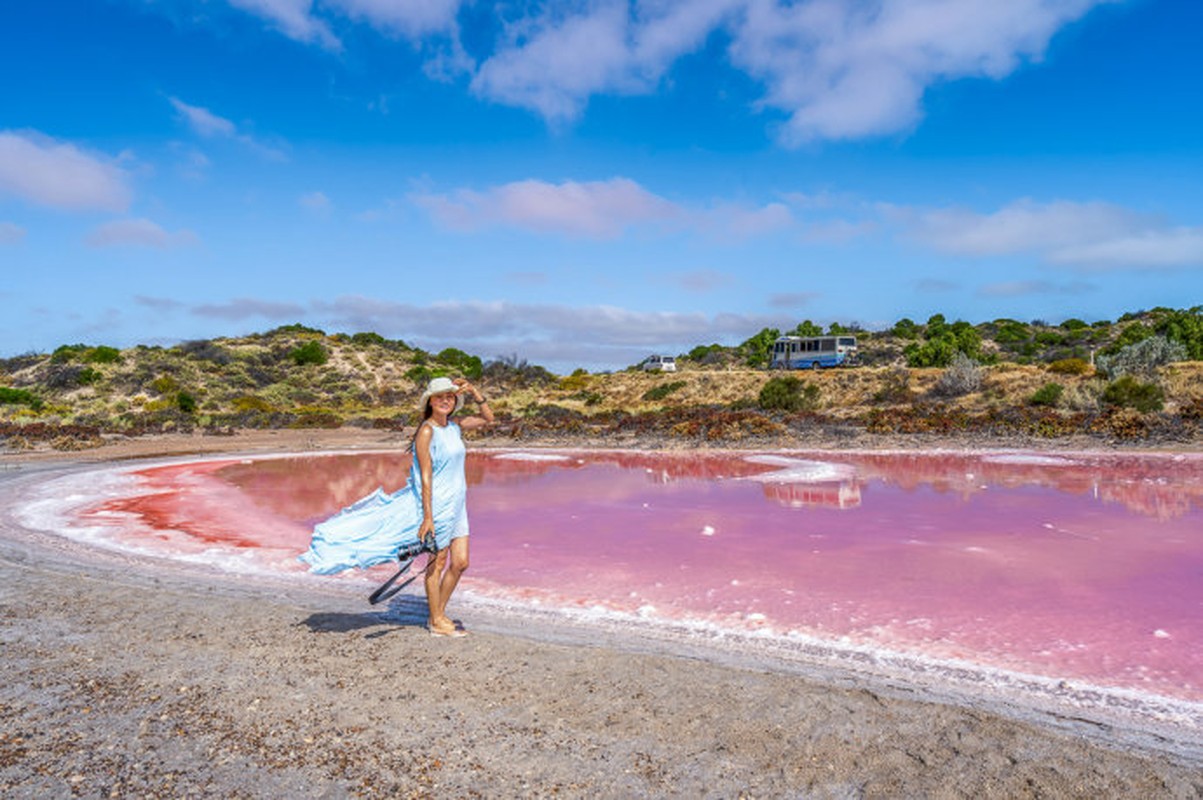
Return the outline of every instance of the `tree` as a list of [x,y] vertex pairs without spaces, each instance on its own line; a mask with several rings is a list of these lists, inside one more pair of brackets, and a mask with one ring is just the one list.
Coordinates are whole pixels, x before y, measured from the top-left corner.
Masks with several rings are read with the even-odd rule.
[[481,377],[483,370],[483,364],[479,357],[470,355],[463,351],[456,348],[447,348],[438,353],[435,360],[455,371],[461,372],[471,380],[477,380]]
[[1187,310],[1172,311],[1155,325],[1155,331],[1168,339],[1180,343],[1185,349],[1189,360],[1203,360],[1203,306],[1197,306]]
[[822,328],[814,323],[810,320],[805,320],[797,324],[794,330],[789,333],[793,335],[805,337],[813,337],[823,335]]
[[740,344],[740,349],[748,366],[756,368],[766,367],[770,362],[774,343],[780,336],[780,330],[773,328],[765,328]]
[[916,367],[948,367],[953,361],[954,357],[959,353],[975,361],[980,354],[981,336],[970,323],[959,320],[948,326],[943,315],[936,314],[929,319],[924,332],[924,341],[911,343],[903,351],[909,366]]
[[896,322],[890,332],[897,338],[912,340],[917,339],[920,333],[919,327],[915,322],[908,318],[904,317]]

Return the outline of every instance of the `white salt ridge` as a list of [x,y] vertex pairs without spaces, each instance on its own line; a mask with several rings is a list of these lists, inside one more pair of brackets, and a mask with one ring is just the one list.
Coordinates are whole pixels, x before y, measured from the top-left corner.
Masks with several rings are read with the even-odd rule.
[[[119,536],[141,527],[133,515],[123,512],[104,512],[97,515],[111,523],[92,526],[80,520],[79,514],[83,509],[116,498],[130,498],[158,492],[142,490],[142,485],[132,472],[146,468],[140,465],[135,467],[103,469],[67,476],[36,485],[28,501],[14,508],[14,515],[26,528],[53,533],[71,541],[112,552],[169,562],[206,567],[224,573],[243,576],[279,577],[288,573],[281,569],[274,554],[257,550],[232,550],[228,548],[214,547],[192,552],[164,549],[157,538],[148,539],[146,546],[130,536]],[[165,529],[185,536],[182,532]]]
[[850,465],[769,455],[754,455],[746,457],[747,462],[780,467],[778,470],[760,475],[748,476],[743,479],[769,483],[819,483],[848,481],[856,478],[856,469]]
[[1078,464],[1077,460],[1055,456],[1035,454],[1020,454],[998,454],[982,456],[982,461],[988,463],[1008,465],[1035,466],[1073,466]]
[[519,452],[501,453],[491,456],[496,459],[503,460],[538,462],[560,462],[573,460],[567,455],[543,453]]

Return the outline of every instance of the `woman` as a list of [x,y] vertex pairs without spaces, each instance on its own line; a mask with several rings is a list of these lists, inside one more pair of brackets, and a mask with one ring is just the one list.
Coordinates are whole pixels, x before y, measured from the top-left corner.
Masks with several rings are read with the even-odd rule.
[[[363,568],[393,560],[401,548],[432,539],[438,550],[426,561],[425,586],[429,609],[428,629],[435,636],[466,636],[445,613],[448,600],[468,566],[468,519],[466,509],[465,449],[460,432],[492,424],[494,417],[487,401],[472,384],[463,379],[434,378],[421,397],[422,418],[411,445],[414,455],[408,483],[392,495],[378,489],[315,527],[309,550],[299,558],[310,565],[311,572],[326,574],[353,567]],[[471,394],[480,410],[480,416],[469,416],[456,423],[450,418],[463,404],[465,394]]]

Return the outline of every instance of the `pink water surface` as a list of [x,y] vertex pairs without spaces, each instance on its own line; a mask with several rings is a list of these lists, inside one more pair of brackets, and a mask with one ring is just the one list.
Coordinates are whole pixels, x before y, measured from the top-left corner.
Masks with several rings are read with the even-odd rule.
[[[641,618],[779,636],[798,634],[834,639],[1191,700],[1203,700],[1203,458],[1196,456],[814,453],[766,454],[520,453],[474,452],[467,459],[473,564],[462,585],[468,593],[545,607],[597,608]],[[113,536],[171,556],[217,555],[216,562],[287,572],[303,570],[294,557],[306,547],[312,524],[380,485],[391,491],[405,481],[409,460],[402,454],[359,454],[180,464],[140,470],[138,492],[91,508],[85,518],[113,526]]]

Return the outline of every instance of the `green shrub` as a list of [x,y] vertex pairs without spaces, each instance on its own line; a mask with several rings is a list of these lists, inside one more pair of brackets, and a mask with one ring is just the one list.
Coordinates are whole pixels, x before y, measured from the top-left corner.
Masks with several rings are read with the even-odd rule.
[[758,404],[761,409],[793,412],[812,409],[817,406],[820,390],[817,385],[805,383],[793,376],[773,377],[765,383],[758,396]]
[[199,360],[208,361],[221,366],[229,365],[233,360],[232,354],[224,348],[210,340],[191,340],[179,344],[174,349],[184,355]]
[[[1139,322],[1133,322],[1121,330],[1116,338],[1102,350],[1105,355],[1114,355],[1126,347],[1140,342],[1154,335],[1153,329]],[[1120,323],[1125,320],[1121,317]]]
[[659,401],[686,385],[685,381],[674,381],[651,388],[643,394],[642,399],[645,401]]
[[28,406],[35,411],[41,410],[44,404],[41,398],[26,390],[9,388],[10,387],[0,387],[0,404],[23,404]]
[[90,363],[117,363],[121,361],[121,354],[119,350],[115,348],[107,346],[98,346],[88,350],[83,356],[84,361]]
[[366,345],[373,344],[382,345],[386,344],[387,340],[379,334],[372,332],[361,332],[353,334],[350,338],[351,342],[358,345]]
[[928,367],[942,367],[948,365],[957,351],[954,341],[943,337],[924,342],[923,344],[913,343],[904,347],[904,353],[908,366],[917,368]]
[[238,412],[248,412],[253,411],[271,413],[277,410],[273,405],[264,399],[255,395],[243,395],[234,399],[233,404],[234,409]]
[[698,363],[710,363],[718,360],[725,349],[721,344],[714,343],[709,345],[699,345],[694,347],[686,354],[685,358]]
[[288,334],[294,334],[298,333],[307,334],[325,335],[324,330],[309,327],[299,323],[284,325],[267,332],[267,336],[281,333]]
[[303,366],[312,364],[317,365],[321,365],[327,362],[329,357],[326,351],[318,341],[310,341],[301,345],[289,352],[289,356],[297,366]]
[[1162,410],[1164,403],[1164,393],[1160,386],[1154,383],[1143,383],[1138,381],[1130,375],[1125,375],[1110,383],[1105,389],[1102,396],[1103,402],[1109,405],[1133,408],[1142,413],[1148,413]]
[[191,414],[197,409],[197,400],[193,395],[185,391],[180,391],[176,397],[176,405],[179,410],[185,413]]
[[151,388],[157,393],[161,395],[167,395],[177,391],[180,387],[179,383],[173,377],[164,375],[157,378],[151,383]]
[[595,406],[601,404],[605,398],[601,394],[587,390],[583,390],[570,395],[566,399],[582,401],[587,406]]
[[580,368],[576,368],[571,374],[560,379],[559,384],[560,389],[566,391],[577,391],[582,390],[589,386],[591,382],[591,378],[587,370]]
[[415,365],[405,372],[405,377],[417,384],[427,384],[436,374],[434,370],[422,365]]
[[1047,370],[1056,374],[1067,375],[1083,375],[1091,370],[1091,366],[1086,360],[1079,358],[1064,358],[1052,362],[1047,366]]
[[83,344],[75,344],[73,345],[63,345],[55,349],[51,356],[51,363],[58,364],[68,362],[88,351],[88,347]]
[[1053,382],[1044,384],[1040,389],[1035,392],[1029,400],[1030,404],[1040,406],[1055,406],[1058,402],[1063,394],[1064,388],[1061,384]]
[[1015,344],[1028,341],[1032,335],[1030,330],[1026,324],[1010,319],[1001,319],[996,321],[997,329],[994,336],[995,341],[1000,344]]
[[479,380],[483,371],[483,364],[479,357],[470,355],[463,351],[455,348],[446,348],[435,357],[436,361],[448,367],[453,373],[457,372],[471,380]]
[[499,356],[485,364],[481,375],[492,381],[514,384],[518,386],[541,385],[551,383],[555,377],[547,370],[541,366],[529,364],[525,359],[521,359],[515,353],[508,356]]
[[76,380],[80,386],[96,384],[102,377],[102,373],[90,367],[86,367],[79,371],[76,376]]

